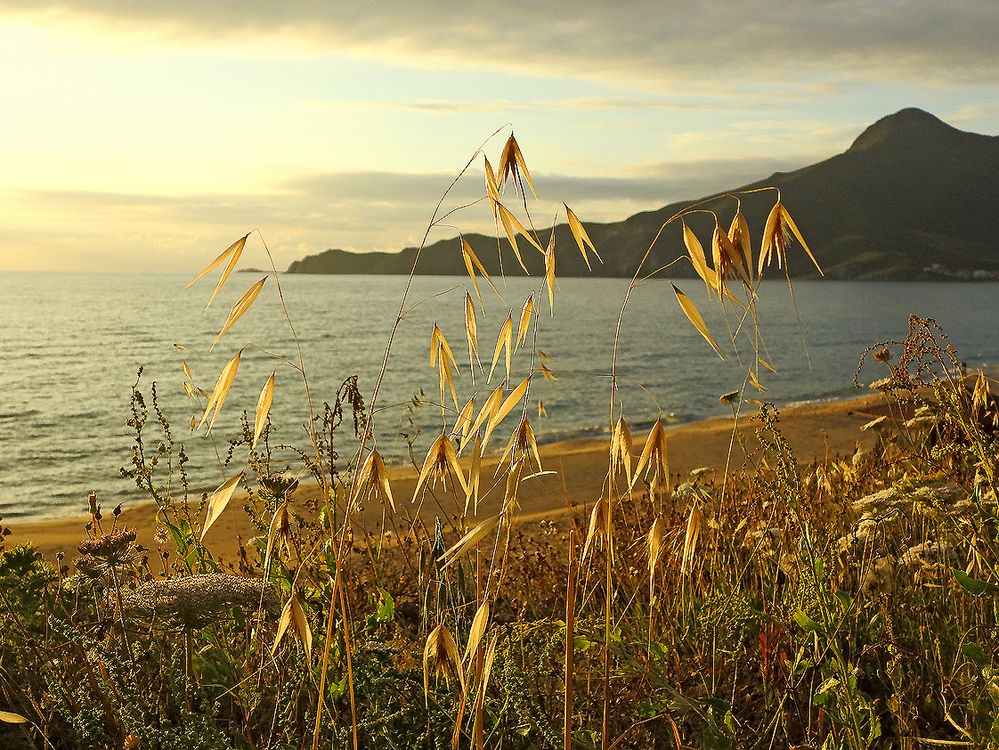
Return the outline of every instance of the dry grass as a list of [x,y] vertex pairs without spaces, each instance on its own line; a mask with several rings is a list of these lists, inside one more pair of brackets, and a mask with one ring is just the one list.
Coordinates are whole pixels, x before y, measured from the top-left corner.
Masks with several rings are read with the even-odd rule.
[[[644,267],[669,224],[681,223],[684,250],[673,263],[690,262],[728,323],[727,340],[710,331],[690,296],[671,286],[685,317],[720,357],[728,349],[749,365],[737,390],[723,398],[733,407],[733,446],[750,389],[762,389],[768,370],[758,306],[763,270],[774,260],[785,273],[792,240],[819,266],[778,194],[755,249],[736,194],[688,207],[665,221],[633,275],[616,322],[609,383],[607,467],[603,491],[587,519],[570,517],[526,529],[515,524],[521,485],[553,470],[543,464],[531,415],[545,411],[531,390],[537,376],[557,381],[537,346],[545,301],[555,315],[556,247],[537,233],[528,203],[535,192],[525,156],[511,133],[495,169],[478,149],[455,182],[481,157],[486,181],[482,199],[509,251],[524,270],[523,251],[543,254],[546,272],[525,300],[505,301],[464,237],[456,243],[470,278],[463,288],[468,367],[463,369],[437,322],[429,332],[429,365],[436,373],[440,431],[429,436],[412,503],[438,503],[440,519],[434,528],[401,509],[378,445],[379,393],[410,295],[410,275],[369,397],[348,380],[333,404],[317,409],[278,273],[272,274],[299,362],[278,361],[305,381],[308,443],[295,478],[276,474],[267,420],[273,400],[282,398],[275,371],[254,374],[264,381],[253,419],[233,441],[223,467],[232,477],[198,503],[162,492],[140,447],[148,411],[139,394],[132,418],[140,442],[133,477],[152,495],[175,552],[165,563],[172,577],[220,573],[204,536],[243,485],[260,542],[239,563],[261,600],[254,613],[242,596],[203,609],[204,627],[178,626],[126,603],[174,580],[149,583],[150,567],[134,551],[113,555],[92,542],[94,565],[45,579],[24,602],[0,585],[9,622],[2,637],[0,697],[13,708],[0,721],[26,721],[10,741],[56,747],[119,747],[126,737],[164,749],[194,735],[204,747],[485,747],[843,747],[997,746],[996,597],[999,586],[996,527],[996,412],[989,379],[980,376],[970,388],[942,334],[926,321],[914,321],[908,338],[878,346],[873,359],[889,368],[892,410],[875,449],[801,467],[783,436],[777,411],[765,405],[756,418],[761,446],[739,471],[681,476],[670,470],[668,434],[657,418],[644,440],[634,440],[620,398],[619,344],[633,290],[648,282],[668,283],[669,267]],[[189,376],[188,391],[204,411],[197,427],[211,429],[239,372],[239,348],[207,394]],[[228,280],[247,244],[248,234],[229,246],[195,280],[226,263],[208,304]],[[587,266],[601,258],[576,214],[563,203],[567,225]],[[250,287],[231,310],[213,346],[246,314],[265,286],[266,277]],[[9,552],[0,584],[37,574],[37,561]],[[380,526],[360,536],[353,521],[363,502],[384,504]],[[685,219],[697,212],[712,215],[711,259]],[[320,485],[319,502],[296,501],[297,477],[309,475]],[[58,678],[48,671],[64,658],[79,660],[85,680]],[[345,461],[337,452],[345,415],[352,416],[354,449]],[[479,335],[498,329],[488,373],[480,360]],[[138,699],[156,684],[159,719],[151,720]],[[276,625],[266,615],[270,585],[284,600]],[[427,231],[455,218],[444,205],[450,191],[439,202]],[[97,541],[109,534],[96,506],[87,532]],[[497,513],[479,516],[480,496],[499,497]],[[460,408],[456,385],[465,375],[472,395]],[[496,471],[484,477],[482,456],[500,453]],[[497,297],[485,301],[476,276],[485,278]],[[82,719],[84,706],[101,717],[98,727]],[[727,203],[733,215],[725,232],[720,207]],[[66,634],[75,626],[82,632],[76,646]],[[47,676],[28,680],[33,665]]]

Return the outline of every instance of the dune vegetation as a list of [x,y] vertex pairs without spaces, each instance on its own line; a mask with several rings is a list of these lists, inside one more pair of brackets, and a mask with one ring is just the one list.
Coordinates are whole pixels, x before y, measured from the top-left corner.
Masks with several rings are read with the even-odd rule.
[[[508,267],[524,266],[524,252],[544,261],[535,291],[525,299],[505,302],[470,242],[459,238],[452,249],[466,267],[464,331],[427,330],[430,382],[441,429],[411,448],[420,474],[414,497],[395,494],[378,442],[379,389],[411,298],[405,285],[395,324],[377,350],[382,374],[371,384],[347,376],[335,397],[314,393],[277,270],[254,282],[232,308],[212,347],[233,346],[228,364],[207,388],[186,368],[185,387],[198,411],[193,430],[211,431],[236,378],[258,378],[262,389],[219,459],[229,480],[203,494],[189,485],[180,427],[166,422],[154,387],[137,380],[128,419],[136,438],[127,474],[156,504],[161,541],[149,550],[94,495],[76,559],[45,560],[29,546],[0,546],[0,745],[4,748],[243,748],[278,750],[305,748],[999,748],[999,519],[997,505],[999,409],[986,374],[968,372],[934,321],[911,317],[907,335],[860,351],[857,381],[882,393],[888,412],[864,426],[875,446],[808,463],[797,460],[762,383],[770,376],[758,304],[761,278],[770,266],[787,275],[789,252],[820,266],[776,190],[755,187],[749,192],[774,198],[766,221],[752,230],[740,207],[745,194],[728,195],[729,214],[694,204],[667,217],[636,268],[613,329],[622,331],[632,289],[661,283],[708,347],[746,363],[744,380],[722,397],[738,422],[756,426],[747,461],[681,475],[670,469],[668,431],[659,419],[640,433],[628,425],[656,415],[628,414],[619,394],[618,344],[608,364],[606,480],[601,497],[580,499],[588,511],[534,522],[517,521],[519,488],[548,471],[537,445],[544,404],[532,395],[532,382],[559,378],[536,334],[558,307],[556,255],[570,253],[597,264],[601,253],[572,209],[562,204],[572,244],[537,235],[529,208],[535,187],[524,156],[511,133],[495,165],[477,150],[458,177],[481,162],[485,178],[480,204],[492,212]],[[262,293],[279,295],[289,328],[285,342],[258,342],[295,352],[261,373],[242,370],[238,322]],[[305,382],[305,442],[295,449],[271,439],[270,409],[289,373]],[[220,564],[205,535],[222,513],[245,513],[257,531],[237,559]],[[194,281],[222,268],[211,299],[229,282],[248,244],[263,238],[246,235],[224,250]],[[680,224],[684,242],[670,265],[647,267],[663,230]],[[693,297],[724,308],[727,331],[709,330]],[[461,217],[441,200],[426,231]],[[698,279],[670,286],[670,269],[692,267]],[[377,525],[358,523],[361,506],[382,508]],[[691,215],[714,223],[709,238],[687,224]],[[480,470],[488,453],[501,455],[496,473]],[[486,496],[499,498],[497,514],[479,512]],[[304,498],[306,481],[321,488]]]

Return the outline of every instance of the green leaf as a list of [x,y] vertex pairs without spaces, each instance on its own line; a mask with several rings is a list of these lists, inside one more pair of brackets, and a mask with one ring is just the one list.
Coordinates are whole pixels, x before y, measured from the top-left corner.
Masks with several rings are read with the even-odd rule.
[[980,645],[974,642],[969,641],[962,646],[961,650],[964,656],[970,659],[981,669],[989,665],[991,660]]
[[821,683],[817,689],[817,693],[827,693],[835,689],[840,684],[840,680],[835,677],[829,677],[822,683]]
[[825,579],[825,569],[824,564],[822,560],[817,557],[814,562],[814,569],[815,577],[818,582],[823,582]]
[[999,589],[996,585],[990,582],[974,579],[962,570],[956,568],[952,570],[956,580],[963,589],[974,596],[980,596],[989,593],[996,593]]
[[384,589],[378,588],[379,594],[375,612],[372,617],[373,623],[386,624],[392,621],[394,617],[394,600],[390,593]]
[[661,699],[649,698],[642,702],[637,708],[635,712],[635,717],[639,719],[652,719],[665,711],[668,707],[668,702]]
[[870,729],[868,733],[867,742],[869,746],[873,746],[874,742],[882,736],[882,728],[880,718],[875,714],[871,716]]
[[840,680],[834,677],[830,677],[820,684],[815,693],[812,701],[813,705],[820,706],[827,705],[834,697],[834,692],[840,684]]
[[329,689],[331,697],[335,699],[341,699],[346,692],[348,685],[348,674],[345,672],[339,681],[331,681],[329,684]]
[[794,616],[794,620],[801,628],[807,632],[821,632],[823,629],[820,623],[813,620],[803,611],[799,610]]
[[658,660],[665,660],[669,654],[669,647],[665,644],[661,642],[653,641],[649,646],[651,656]]
[[709,697],[704,699],[704,703],[714,714],[723,716],[730,711],[730,704],[722,698],[718,697]]
[[725,714],[723,720],[726,727],[732,734],[734,736],[736,731],[733,712],[730,708]]

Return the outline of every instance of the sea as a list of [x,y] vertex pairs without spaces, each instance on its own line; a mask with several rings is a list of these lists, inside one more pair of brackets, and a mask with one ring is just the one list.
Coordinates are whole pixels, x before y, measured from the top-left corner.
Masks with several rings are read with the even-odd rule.
[[[465,293],[476,294],[465,277],[416,277],[402,306],[407,279],[401,276],[282,275],[283,306],[271,276],[251,309],[211,348],[233,304],[263,274],[235,273],[209,309],[213,278],[185,288],[191,277],[167,273],[0,273],[0,516],[10,521],[78,514],[86,509],[88,492],[96,492],[104,508],[141,498],[141,492],[119,470],[130,465],[135,434],[129,426],[132,386],[137,386],[151,412],[143,434],[148,459],[163,437],[152,409],[152,394],[171,430],[175,454],[183,446],[191,488],[212,489],[245,465],[247,446],[236,446],[229,468],[223,465],[244,417],[252,422],[258,395],[271,372],[277,373],[270,440],[274,470],[298,467],[292,445],[308,451],[309,408],[299,364],[299,346],[316,415],[335,402],[343,383],[354,376],[365,401],[370,399],[394,320],[402,313],[376,406],[375,427],[379,451],[392,463],[420,462],[443,422],[453,424],[456,412],[448,394],[442,417],[437,372],[430,367],[429,348],[435,322],[457,358],[459,407],[472,396],[479,405],[503,378],[503,354],[490,382],[488,375],[498,333],[512,315],[515,339],[524,301],[533,294],[539,322],[513,356],[511,381],[517,384],[533,366],[544,362],[558,380],[536,377],[531,389],[530,415],[539,439],[546,441],[603,434],[609,430],[611,367],[615,328],[629,279],[568,278],[557,281],[553,317],[538,278],[498,280],[498,292],[481,281],[482,305],[475,299],[481,369],[469,366],[464,323]],[[696,280],[677,281],[702,313],[725,358],[718,357],[685,318],[668,282],[655,280],[637,286],[624,313],[619,344],[617,405],[636,429],[658,418],[681,423],[730,412],[718,396],[739,388],[752,361],[757,330],[763,356],[777,372],[762,372],[766,393],[750,390],[747,396],[784,405],[856,395],[852,377],[865,348],[884,340],[904,338],[909,314],[935,318],[968,365],[999,363],[999,283],[796,281],[767,281],[761,286],[758,327],[731,304],[722,309]],[[225,363],[241,348],[240,368],[212,432],[190,428],[203,414],[205,398],[185,393],[185,361],[199,388],[210,392]],[[335,445],[343,463],[356,447],[349,405]],[[165,456],[159,457],[155,479],[160,486],[179,487],[179,475],[167,476]],[[873,361],[861,373],[864,384],[885,374]],[[514,419],[490,443],[501,449]]]

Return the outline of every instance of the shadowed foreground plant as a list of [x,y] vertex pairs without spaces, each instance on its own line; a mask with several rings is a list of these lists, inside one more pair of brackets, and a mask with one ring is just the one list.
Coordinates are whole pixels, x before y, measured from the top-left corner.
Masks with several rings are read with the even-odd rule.
[[175,618],[186,625],[205,624],[232,607],[237,607],[249,613],[260,611],[273,617],[278,613],[278,603],[273,584],[259,579],[219,573],[197,575],[144,583],[123,598],[126,611],[156,617]]

